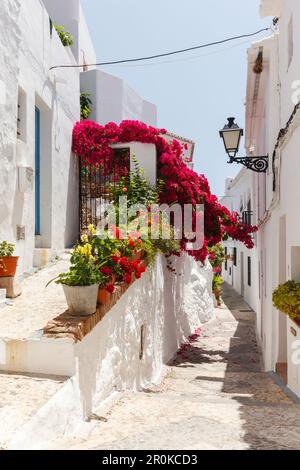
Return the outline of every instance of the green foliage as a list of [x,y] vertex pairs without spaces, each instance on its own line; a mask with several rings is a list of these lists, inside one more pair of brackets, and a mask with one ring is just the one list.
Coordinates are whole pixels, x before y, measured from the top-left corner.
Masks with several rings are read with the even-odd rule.
[[87,120],[92,110],[91,108],[92,104],[92,101],[90,97],[90,93],[86,93],[82,92],[80,95],[80,99],[81,115],[81,120]]
[[135,157],[133,157],[134,167],[127,175],[119,179],[116,185],[112,185],[110,189],[114,205],[118,207],[120,197],[127,196],[128,204],[129,206],[138,205],[143,205],[147,207],[158,202],[159,187],[153,186],[150,184],[145,176],[144,170],[140,168]]
[[280,285],[274,290],[272,298],[274,306],[279,310],[284,313],[288,315],[292,320],[300,320],[300,283],[296,283],[295,281],[288,281],[287,283]]
[[172,238],[170,239],[163,239],[161,238],[157,240],[152,240],[151,244],[152,243],[155,249],[156,250],[168,256],[172,254],[179,254],[181,250],[180,247],[180,243],[179,241]]
[[71,257],[71,266],[69,272],[60,274],[55,282],[58,284],[62,284],[70,286],[88,286],[98,284],[101,286],[105,283],[105,277],[100,271],[100,267],[96,262],[95,258],[91,254],[90,246],[91,245],[87,244],[82,247],[76,247]]
[[213,291],[220,291],[221,289],[222,283],[223,285],[223,280],[221,276],[219,275],[214,275],[213,279],[213,283],[212,285]]
[[66,31],[64,27],[54,24],[54,26],[61,41],[64,47],[72,46],[74,43],[74,37],[70,32]]
[[145,256],[143,257],[147,258],[148,264],[152,264],[154,261],[157,251],[156,247],[154,245],[151,240],[143,240],[142,247],[143,248],[145,252]]
[[223,262],[225,262],[226,259],[225,250],[221,244],[218,244],[208,248],[209,254],[209,259],[211,264],[213,268],[217,268],[222,266]]
[[14,251],[15,245],[13,244],[8,243],[7,241],[2,241],[4,242],[0,243],[0,259],[4,257],[12,257],[14,253]]

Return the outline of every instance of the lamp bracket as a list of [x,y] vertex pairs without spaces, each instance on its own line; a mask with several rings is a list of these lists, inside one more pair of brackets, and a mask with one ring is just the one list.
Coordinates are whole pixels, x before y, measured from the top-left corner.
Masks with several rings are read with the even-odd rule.
[[234,157],[230,156],[230,159],[228,163],[236,163],[244,165],[247,168],[258,173],[266,173],[269,165],[269,157],[268,155],[266,156]]

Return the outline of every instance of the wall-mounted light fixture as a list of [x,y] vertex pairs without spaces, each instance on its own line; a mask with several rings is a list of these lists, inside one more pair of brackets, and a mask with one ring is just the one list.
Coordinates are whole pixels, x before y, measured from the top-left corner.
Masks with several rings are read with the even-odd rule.
[[237,157],[236,156],[239,150],[240,142],[244,132],[235,122],[235,118],[233,117],[228,118],[228,122],[220,132],[220,136],[223,140],[224,146],[227,153],[229,157],[228,163],[236,163],[244,165],[247,168],[251,170],[259,173],[263,173],[267,171],[268,167],[268,156],[259,156]]

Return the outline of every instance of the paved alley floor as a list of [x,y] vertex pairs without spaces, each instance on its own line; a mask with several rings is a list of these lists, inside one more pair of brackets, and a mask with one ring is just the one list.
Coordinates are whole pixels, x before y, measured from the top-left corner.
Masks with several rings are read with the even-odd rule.
[[216,310],[216,319],[203,326],[199,337],[181,349],[173,363],[169,366],[166,378],[160,388],[127,395],[113,407],[105,422],[97,421],[88,439],[84,440],[76,439],[64,442],[53,443],[53,448],[76,449],[143,449],[147,450],[190,449],[196,450],[211,449],[300,449],[300,406],[292,401],[273,381],[269,374],[262,372],[260,357],[255,335],[255,315],[243,301],[230,287],[225,285],[223,295],[226,306]]

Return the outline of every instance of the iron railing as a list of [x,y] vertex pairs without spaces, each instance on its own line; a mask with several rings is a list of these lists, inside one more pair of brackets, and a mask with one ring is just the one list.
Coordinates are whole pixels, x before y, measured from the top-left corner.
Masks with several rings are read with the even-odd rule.
[[111,162],[109,170],[104,170],[103,167],[90,167],[86,165],[82,159],[80,159],[80,227],[81,231],[86,230],[90,224],[97,226],[100,221],[105,217],[105,213],[111,199],[110,192],[111,185],[115,185],[117,183],[119,176],[127,173],[130,169],[130,151],[128,147],[123,149],[114,149],[114,153]]

